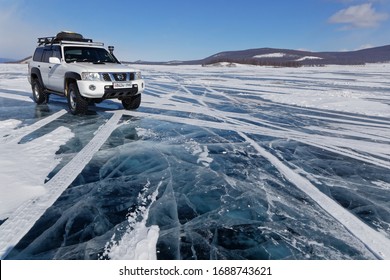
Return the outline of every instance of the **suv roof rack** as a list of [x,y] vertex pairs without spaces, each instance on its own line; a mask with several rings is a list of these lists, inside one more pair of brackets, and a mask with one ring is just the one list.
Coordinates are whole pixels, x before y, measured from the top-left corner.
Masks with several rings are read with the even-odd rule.
[[50,45],[57,44],[76,44],[91,45],[95,45],[102,46],[105,44],[98,42],[93,42],[93,40],[84,38],[81,34],[72,32],[64,31],[62,31],[55,36],[47,37],[42,37],[38,38],[38,46],[52,44]]
[[38,38],[38,45],[40,46],[44,45],[63,44],[72,44],[91,45],[104,46],[104,43],[98,42],[93,42],[93,40],[91,39],[83,39],[79,41],[73,40],[59,40],[55,38],[57,37],[42,37]]

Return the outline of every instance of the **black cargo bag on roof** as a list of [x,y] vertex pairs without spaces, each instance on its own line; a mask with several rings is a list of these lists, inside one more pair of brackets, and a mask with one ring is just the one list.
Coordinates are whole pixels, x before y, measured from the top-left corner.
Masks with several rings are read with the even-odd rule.
[[86,41],[82,35],[78,33],[70,32],[66,32],[62,31],[64,32],[59,32],[56,36],[55,40],[58,41],[63,41],[61,40],[68,41]]

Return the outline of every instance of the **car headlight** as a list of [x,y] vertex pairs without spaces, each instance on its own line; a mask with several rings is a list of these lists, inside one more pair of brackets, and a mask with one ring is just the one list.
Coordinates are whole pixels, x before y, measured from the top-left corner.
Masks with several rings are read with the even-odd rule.
[[93,81],[100,81],[101,79],[100,73],[92,72],[82,72],[81,74],[81,78],[82,80]]
[[142,76],[140,71],[136,71],[138,72],[135,72],[135,79],[138,80],[138,79],[142,79]]

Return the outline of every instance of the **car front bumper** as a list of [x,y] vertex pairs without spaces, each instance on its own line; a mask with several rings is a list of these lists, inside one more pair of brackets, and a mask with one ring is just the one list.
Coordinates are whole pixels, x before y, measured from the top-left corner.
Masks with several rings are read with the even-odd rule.
[[88,98],[100,98],[104,99],[117,98],[121,99],[126,97],[135,95],[143,92],[145,87],[145,83],[143,79],[134,80],[123,83],[117,83],[102,81],[96,81],[78,80],[77,83],[79,91],[81,96]]

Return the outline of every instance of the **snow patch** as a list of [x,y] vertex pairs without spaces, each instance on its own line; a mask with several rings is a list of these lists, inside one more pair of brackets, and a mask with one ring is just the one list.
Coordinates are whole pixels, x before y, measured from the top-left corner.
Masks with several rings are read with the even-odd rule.
[[286,56],[286,53],[271,53],[267,54],[258,55],[252,56],[255,58],[282,58]]
[[7,136],[19,126],[22,122],[18,120],[12,119],[8,119],[10,120],[0,121],[0,126],[1,130],[0,133],[0,137],[5,137]]
[[[43,136],[23,144],[18,143],[21,137],[15,141],[10,141],[0,145],[0,153],[2,157],[0,161],[0,183],[1,181],[0,190],[1,195],[0,200],[0,219],[6,219],[18,206],[27,201],[43,194],[47,191],[44,186],[44,182],[47,176],[61,160],[54,155],[61,146],[74,136],[70,129],[63,127],[58,127],[57,129]],[[2,139],[7,139],[7,135],[15,131],[15,128],[20,125],[20,121],[14,120],[10,120],[0,122],[0,127]]]
[[106,244],[105,250],[101,258],[109,258],[115,260],[157,260],[157,255],[156,246],[159,235],[159,228],[156,224],[149,227],[146,224],[149,214],[150,207],[156,200],[159,188],[162,184],[162,180],[158,185],[157,190],[150,195],[145,197],[144,193],[146,193],[150,186],[149,180],[140,194],[139,194],[138,199],[141,203],[134,212],[129,213],[127,219],[128,225],[125,233],[119,241],[116,241],[116,235],[114,234],[110,242]]
[[365,95],[370,95],[370,93],[365,93],[355,92],[348,90],[340,89],[342,90],[331,89],[326,92],[313,90],[307,91],[296,92],[292,90],[284,94],[267,95],[266,98],[275,102],[313,108],[362,114],[376,116],[383,116],[387,117],[390,116],[390,108],[388,104],[376,101],[375,99],[369,98],[365,98]]
[[172,60],[174,61],[169,61],[166,63],[167,65],[174,64],[179,64],[183,63],[183,61],[177,60]]
[[320,59],[324,59],[320,57],[310,56],[305,56],[303,57],[302,57],[298,59],[295,60],[298,61],[311,60]]
[[136,131],[139,138],[145,139],[152,138],[157,136],[155,132],[153,130],[149,129],[142,128],[140,127],[136,127]]
[[201,164],[206,167],[210,167],[209,166],[213,160],[210,156],[209,158],[209,151],[206,145],[201,146],[200,144],[195,141],[191,139],[188,143],[188,145],[186,148],[186,150],[190,152],[193,155],[198,157],[197,162],[199,164]]
[[386,190],[390,190],[390,184],[382,181],[372,181],[372,184],[376,185],[378,188]]

